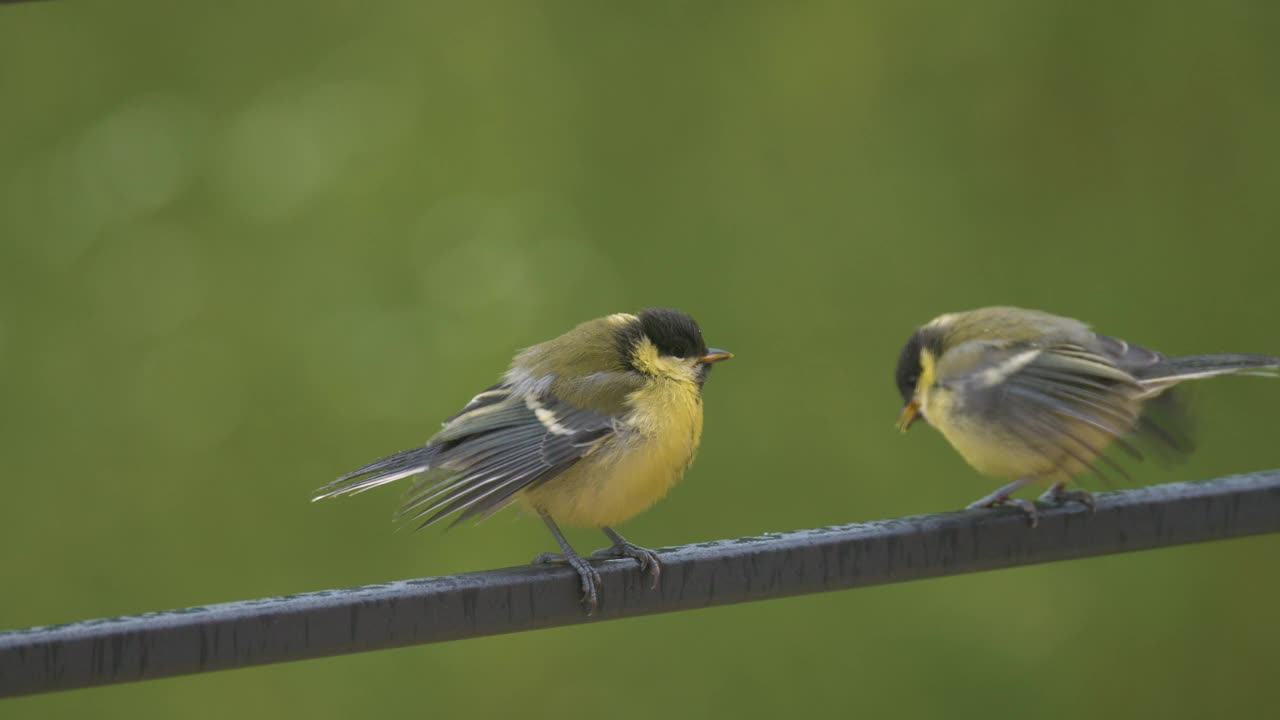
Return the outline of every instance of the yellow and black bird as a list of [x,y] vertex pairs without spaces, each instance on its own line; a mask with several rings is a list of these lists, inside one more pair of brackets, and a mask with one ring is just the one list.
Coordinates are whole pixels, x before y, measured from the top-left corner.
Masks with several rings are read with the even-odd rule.
[[1081,321],[1037,311],[1010,307],[991,307],[939,316],[915,331],[900,352],[895,379],[905,405],[899,418],[899,428],[905,432],[918,416],[937,429],[972,467],[983,473],[1013,481],[971,504],[970,508],[1014,505],[1026,511],[1034,527],[1037,517],[1035,504],[1010,497],[1020,488],[1035,481],[1052,483],[1040,500],[1058,502],[1073,500],[1094,506],[1087,491],[1064,489],[1071,478],[1087,469],[1099,473],[1099,460],[1123,475],[1123,470],[1103,452],[1113,444],[1139,459],[1142,453],[1131,440],[1150,440],[1177,453],[1191,451],[1183,425],[1187,419],[1171,389],[1183,381],[1232,374],[1279,375],[1280,357],[1250,354],[1213,354],[1174,358],[1093,332]]
[[626,541],[612,528],[656,503],[679,480],[695,457],[703,426],[702,389],[713,364],[732,357],[729,352],[708,347],[695,320],[673,309],[653,308],[637,314],[615,314],[586,322],[558,337],[516,354],[502,381],[477,395],[422,447],[405,450],[362,467],[321,488],[315,500],[360,492],[413,475],[424,475],[410,489],[398,516],[426,527],[456,513],[454,523],[490,515],[515,501],[540,515],[560,546],[560,554],[541,554],[534,562],[566,562],[580,574],[584,605],[593,612],[598,604],[600,577],[594,568],[574,552],[556,523],[601,529],[613,543],[591,557],[635,557],[656,588],[662,570],[657,554]]

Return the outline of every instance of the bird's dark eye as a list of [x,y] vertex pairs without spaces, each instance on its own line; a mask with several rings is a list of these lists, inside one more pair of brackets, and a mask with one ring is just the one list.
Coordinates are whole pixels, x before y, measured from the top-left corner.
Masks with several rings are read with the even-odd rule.
[[681,358],[687,358],[692,354],[689,343],[681,339],[666,344],[668,345],[664,348],[659,348],[665,354]]

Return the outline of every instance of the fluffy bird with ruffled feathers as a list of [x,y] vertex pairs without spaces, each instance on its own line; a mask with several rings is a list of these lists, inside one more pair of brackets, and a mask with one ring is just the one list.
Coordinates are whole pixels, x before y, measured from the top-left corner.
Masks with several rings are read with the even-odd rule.
[[616,314],[585,322],[561,336],[518,353],[501,381],[476,396],[424,445],[369,463],[321,489],[316,499],[356,493],[414,475],[422,476],[410,489],[398,515],[424,527],[454,515],[453,525],[470,518],[483,518],[515,502],[538,514],[556,538],[562,552],[540,555],[534,562],[566,562],[580,574],[584,604],[593,612],[598,605],[600,578],[595,569],[573,551],[556,524],[602,529],[614,544],[591,557],[633,557],[657,586],[662,568],[656,554],[626,541],[612,528],[661,500],[692,463],[700,441],[703,422],[702,389],[713,364],[732,357],[731,353],[707,347],[696,321],[680,311],[656,307],[637,314]]
[[1009,307],[991,307],[940,316],[914,331],[899,355],[895,381],[905,404],[898,423],[904,432],[918,416],[940,431],[969,464],[982,473],[1013,480],[969,507],[1015,505],[1027,512],[1034,526],[1037,515],[1034,504],[1009,497],[1021,486],[1041,480],[1052,484],[1041,500],[1057,502],[1074,499],[1092,507],[1093,499],[1085,490],[1065,490],[1065,484],[1084,470],[1102,474],[1099,462],[1122,474],[1124,470],[1103,452],[1113,445],[1140,459],[1139,440],[1178,454],[1192,450],[1185,429],[1187,417],[1171,390],[1184,381],[1233,374],[1278,375],[1280,358],[1265,355],[1223,354],[1172,357],[1092,332],[1083,322],[1038,311]]

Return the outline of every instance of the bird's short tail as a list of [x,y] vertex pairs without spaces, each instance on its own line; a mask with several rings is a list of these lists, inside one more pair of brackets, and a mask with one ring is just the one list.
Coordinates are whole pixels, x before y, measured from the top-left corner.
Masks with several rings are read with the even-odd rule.
[[319,489],[312,501],[348,494],[354,494],[429,470],[439,450],[437,446],[426,446],[406,450],[380,459],[347,474]]
[[1228,375],[1253,375],[1273,377],[1280,377],[1280,357],[1250,354],[1209,354],[1165,359],[1142,373],[1139,379],[1143,385],[1158,392],[1182,381]]

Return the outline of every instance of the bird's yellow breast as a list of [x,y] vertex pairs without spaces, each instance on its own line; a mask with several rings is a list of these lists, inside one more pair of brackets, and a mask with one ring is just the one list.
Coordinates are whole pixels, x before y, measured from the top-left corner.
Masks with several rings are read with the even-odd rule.
[[1018,438],[1007,435],[997,426],[973,417],[954,412],[954,406],[945,393],[931,393],[925,408],[926,417],[931,425],[940,432],[969,465],[981,473],[997,477],[1013,479],[1040,475],[1053,470],[1053,459],[1044,457],[1039,451]]
[[1069,435],[1070,446],[1066,447],[1060,439],[1038,436],[1032,428],[1024,428],[1020,434],[988,418],[965,413],[953,392],[936,390],[924,394],[923,405],[926,418],[931,426],[940,431],[959,454],[976,470],[987,475],[1009,479],[1036,478],[1055,481],[1066,480],[1087,469],[1112,442],[1113,437],[1088,424],[1060,418],[1055,422]]
[[525,506],[547,513],[558,523],[571,526],[596,528],[618,524],[641,512],[663,497],[681,477],[694,458],[700,439],[703,422],[701,394],[696,384],[657,378],[627,398],[629,409],[623,427],[594,451],[559,476],[521,494],[520,499]]

